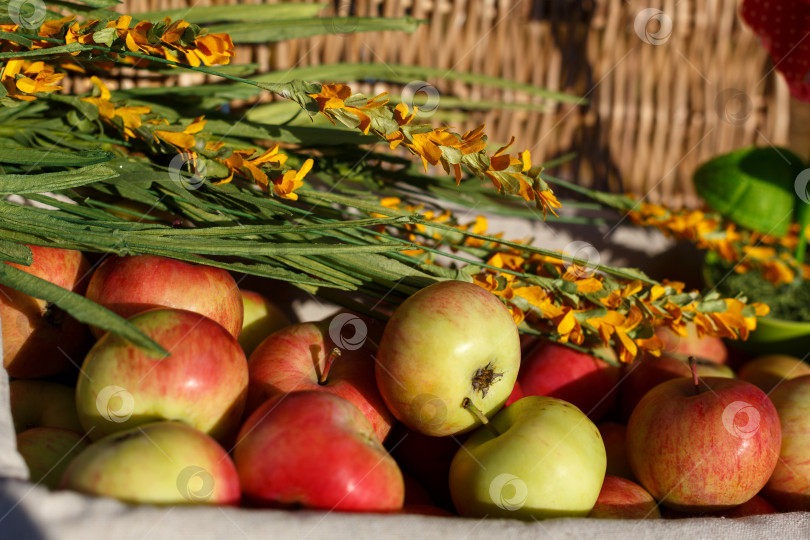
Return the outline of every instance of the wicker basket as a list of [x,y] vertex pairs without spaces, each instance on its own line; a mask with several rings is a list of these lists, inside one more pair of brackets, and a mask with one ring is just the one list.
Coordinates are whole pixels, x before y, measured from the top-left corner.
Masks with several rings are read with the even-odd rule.
[[[700,162],[713,155],[746,145],[784,145],[804,155],[809,147],[807,132],[798,132],[806,123],[791,117],[800,110],[752,32],[742,25],[737,14],[738,0],[651,0],[644,2],[609,0],[346,0],[333,2],[326,12],[364,16],[412,16],[429,21],[412,34],[390,33],[337,34],[238,49],[236,62],[258,62],[264,71],[345,61],[418,65],[497,76],[584,96],[581,104],[552,104],[544,111],[502,110],[472,114],[463,130],[485,122],[492,141],[502,142],[516,135],[516,149],[530,148],[537,163],[575,151],[578,158],[551,172],[588,186],[649,195],[651,201],[697,205],[690,174]],[[522,102],[534,99],[518,92],[437,79],[429,81],[440,91],[464,98]],[[127,12],[226,3],[233,0],[126,0],[120,9]],[[391,85],[375,88],[366,83],[354,86],[363,91],[389,90]]]

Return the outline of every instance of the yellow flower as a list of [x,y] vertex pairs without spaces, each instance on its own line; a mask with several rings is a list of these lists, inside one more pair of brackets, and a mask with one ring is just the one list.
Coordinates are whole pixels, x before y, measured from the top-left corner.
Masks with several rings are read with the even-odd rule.
[[[487,233],[488,224],[486,219],[484,216],[478,215],[473,223],[467,225],[466,229],[475,234],[483,235]],[[465,237],[464,244],[473,247],[479,247],[483,245],[485,241],[484,240],[472,237]]]
[[[94,43],[93,38],[93,33],[86,30],[98,23],[98,20],[92,20],[82,25],[75,21],[68,29],[65,35],[65,40],[66,44],[70,44],[76,42],[83,44],[90,44]],[[81,51],[76,51],[70,54],[76,57]]]
[[370,127],[370,117],[363,111],[371,109],[382,107],[388,103],[388,100],[383,98],[388,93],[386,92],[376,96],[370,100],[364,105],[357,107],[344,105],[343,109],[357,117],[359,122],[358,128],[365,134],[368,134]]
[[126,106],[115,108],[114,115],[121,118],[124,126],[124,132],[125,138],[131,138],[135,137],[134,129],[136,129],[142,125],[142,120],[141,116],[151,113],[151,108],[144,106]]
[[164,23],[168,25],[164,31],[160,39],[163,43],[170,44],[175,44],[181,39],[185,31],[189,27],[189,23],[181,19],[178,19],[173,22],[168,17],[164,19]]
[[150,107],[140,106],[131,106],[117,107],[110,101],[111,95],[109,90],[105,84],[96,76],[92,76],[91,81],[99,89],[99,97],[91,97],[81,98],[82,101],[93,104],[98,108],[100,116],[109,123],[114,125],[113,120],[116,116],[120,118],[124,127],[123,131],[125,139],[134,138],[135,136],[134,130],[140,127],[143,123],[141,116],[151,113]]
[[313,166],[313,159],[307,159],[303,164],[299,171],[291,170],[286,172],[281,176],[273,179],[273,189],[276,194],[283,198],[293,200],[297,200],[298,196],[294,191],[303,185],[303,179]]
[[15,80],[16,87],[20,92],[30,95],[26,96],[15,94],[11,96],[23,100],[30,101],[36,98],[30,94],[44,92],[55,92],[64,88],[56,84],[66,75],[63,73],[55,73],[50,66],[46,67],[43,62],[39,61],[31,64],[23,71],[23,76]]
[[340,109],[344,107],[345,102],[351,95],[351,89],[347,85],[341,84],[324,84],[321,88],[320,92],[316,94],[307,94],[311,97],[318,103],[320,112],[324,114],[331,122],[335,123],[324,111],[335,108]]
[[204,129],[206,121],[202,115],[196,119],[180,132],[164,130],[155,130],[153,133],[156,139],[161,139],[165,142],[180,149],[189,150],[195,147],[196,140],[194,135]]
[[[487,264],[500,268],[504,268],[515,271],[522,271],[525,260],[524,258],[518,255],[504,252],[496,252],[487,262]],[[508,279],[515,276],[504,276]]]
[[[486,148],[486,142],[484,139],[484,124],[475,129],[467,132],[460,139],[454,135],[452,139],[448,139],[444,145],[453,147],[461,151],[462,155],[466,155],[479,152]],[[459,185],[462,178],[460,163],[451,165],[458,185]],[[446,172],[450,173],[450,165],[443,160],[441,161]]]
[[[529,304],[538,308],[539,309],[548,298],[548,294],[541,286],[526,286],[524,287],[517,287],[513,289],[515,295],[525,299]],[[544,313],[544,318],[552,318],[560,313],[554,313],[547,317]]]
[[75,14],[60,18],[61,19],[45,21],[41,26],[37,35],[44,37],[50,37],[54,36],[60,32],[65,24],[76,18]]
[[[341,84],[323,84],[319,93],[307,95],[318,103],[320,112],[325,115],[330,122],[335,123],[327,110],[344,110],[357,118],[358,124],[357,128],[367,135],[370,128],[370,117],[363,111],[385,106],[389,101],[383,97],[388,93],[382,93],[369,100],[365,104],[360,106],[346,105],[345,101],[351,97],[351,90],[348,86]],[[412,116],[407,118],[407,107],[403,105],[404,109],[400,109],[394,114],[400,116],[399,125],[403,125],[411,120]],[[392,139],[388,141],[394,147],[401,142]]]
[[191,66],[196,66],[201,63],[207,66],[228,64],[234,55],[234,46],[230,36],[225,33],[218,33],[214,34],[207,34],[196,38],[194,42],[194,48],[185,51],[187,60]]
[[495,275],[490,273],[480,273],[472,276],[473,283],[507,300],[514,298],[514,292],[509,283],[507,282],[504,287],[501,287]]
[[559,343],[565,343],[570,342],[578,345],[583,343],[584,339],[581,326],[575,315],[576,311],[570,307],[566,306],[562,308],[563,312],[562,316],[555,317],[553,321],[556,326],[556,330],[560,334]]

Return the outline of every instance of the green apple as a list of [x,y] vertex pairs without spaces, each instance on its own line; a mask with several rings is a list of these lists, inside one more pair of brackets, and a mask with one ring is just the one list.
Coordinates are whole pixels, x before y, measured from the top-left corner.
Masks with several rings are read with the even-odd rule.
[[243,317],[242,328],[238,340],[248,358],[259,344],[269,335],[291,324],[289,317],[277,306],[266,297],[257,292],[248,290],[240,290],[243,306]]
[[467,397],[485,416],[491,416],[503,406],[513,389],[520,366],[520,340],[516,325],[507,308],[495,295],[472,283],[451,280],[433,284],[419,291],[404,301],[396,310],[386,325],[378,350],[376,368],[377,383],[384,400],[395,417],[412,429],[428,435],[441,436],[456,434],[473,429],[478,423],[477,417],[461,405]]
[[164,421],[147,424],[107,436],[88,447],[71,462],[61,477],[59,487],[93,495],[114,497],[127,502],[157,504],[234,504],[240,500],[239,480],[234,464],[224,449],[212,438],[198,430],[179,422]]
[[764,497],[781,511],[810,511],[810,375],[804,375],[781,382],[769,396],[775,407],[781,424],[782,438],[778,461],[762,493]]
[[797,357],[781,354],[773,354],[758,357],[746,362],[738,371],[739,378],[755,385],[768,394],[780,384],[786,380],[810,374],[810,366]]
[[33,483],[43,484],[50,489],[55,488],[63,472],[72,460],[76,456],[89,446],[89,440],[82,433],[58,427],[35,427],[22,432],[17,435],[17,450],[24,459],[29,470],[29,480]]
[[488,424],[473,432],[455,456],[450,467],[450,489],[455,508],[464,517],[496,517],[526,519],[586,516],[592,509],[600,493],[606,470],[606,452],[598,429],[586,415],[572,404],[556,398],[537,396],[528,396],[517,401],[495,415]]
[[24,379],[17,379],[10,382],[9,387],[9,402],[16,433],[20,433],[34,427],[56,427],[83,433],[84,430],[79,421],[75,403],[75,389],[68,386],[46,380]]

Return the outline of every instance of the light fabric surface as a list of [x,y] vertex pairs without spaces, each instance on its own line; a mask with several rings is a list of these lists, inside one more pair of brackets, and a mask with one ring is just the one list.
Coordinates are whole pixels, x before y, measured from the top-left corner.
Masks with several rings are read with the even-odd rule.
[[[650,539],[727,538],[742,540],[765,538],[810,538],[810,513],[796,513],[738,519],[703,519],[624,521],[581,519],[558,519],[529,523],[513,520],[482,520],[404,515],[359,515],[305,511],[293,512],[231,508],[130,506],[111,499],[93,498],[69,492],[51,492],[27,482],[27,469],[16,450],[13,426],[8,403],[8,378],[0,362],[0,540],[35,539],[134,539],[141,540],[187,538],[263,539],[268,538],[401,538],[411,540],[462,538],[525,538]],[[585,238],[597,249],[602,262],[643,267],[654,274],[664,269],[664,275],[678,277],[679,273],[691,273],[697,268],[694,252],[682,247],[675,248],[657,233],[625,227],[616,229],[551,226],[538,222],[492,218],[490,222],[490,232],[506,231],[506,238],[534,237],[536,245],[561,250],[573,240]],[[313,320],[330,314],[335,308],[316,301],[299,300],[294,306],[301,320]]]

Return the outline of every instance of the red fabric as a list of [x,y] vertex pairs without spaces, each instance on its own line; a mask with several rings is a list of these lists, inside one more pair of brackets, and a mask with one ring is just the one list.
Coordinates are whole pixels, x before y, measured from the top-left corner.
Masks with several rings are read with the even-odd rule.
[[785,78],[794,97],[803,101],[810,101],[810,0],[744,0],[740,10],[741,18],[759,37],[763,47],[770,53],[776,68]]

